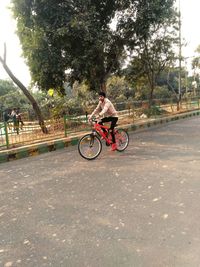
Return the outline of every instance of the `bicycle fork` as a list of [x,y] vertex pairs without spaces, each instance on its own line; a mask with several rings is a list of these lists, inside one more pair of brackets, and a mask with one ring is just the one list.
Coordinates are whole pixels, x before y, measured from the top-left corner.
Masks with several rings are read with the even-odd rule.
[[98,135],[97,134],[95,130],[91,132],[93,133],[90,134],[90,149],[94,144],[94,136]]

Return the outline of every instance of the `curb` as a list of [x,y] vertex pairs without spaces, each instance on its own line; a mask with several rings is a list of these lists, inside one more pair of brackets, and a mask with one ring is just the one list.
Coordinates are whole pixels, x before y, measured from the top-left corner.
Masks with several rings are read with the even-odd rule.
[[157,126],[168,123],[177,121],[178,120],[192,117],[200,115],[200,110],[195,110],[197,111],[193,111],[185,113],[181,113],[176,115],[165,117],[160,118],[156,119],[152,119],[152,120],[136,124],[128,125],[124,125],[123,128],[128,130],[129,131],[137,131],[143,129],[148,129],[148,128]]
[[0,152],[0,163],[3,163],[14,160],[19,159],[25,158],[31,156],[39,155],[45,153],[54,151],[65,148],[66,147],[77,145],[80,136],[76,136],[78,137],[70,138],[71,139],[68,138],[42,143],[37,144],[28,146],[26,146],[19,148],[14,148],[6,151]]
[[[79,134],[79,135],[69,138],[70,137],[57,140],[26,146],[19,148],[15,148],[8,150],[0,152],[0,163],[4,163],[6,162],[31,156],[39,155],[45,153],[65,148],[65,147],[74,146],[78,144],[79,138],[84,134]],[[200,110],[174,115],[169,117],[164,117],[157,119],[152,119],[149,121],[144,122],[140,122],[136,124],[121,125],[120,127],[125,129],[129,132],[132,132],[140,130],[146,129],[171,122],[177,121],[178,120],[200,115]]]

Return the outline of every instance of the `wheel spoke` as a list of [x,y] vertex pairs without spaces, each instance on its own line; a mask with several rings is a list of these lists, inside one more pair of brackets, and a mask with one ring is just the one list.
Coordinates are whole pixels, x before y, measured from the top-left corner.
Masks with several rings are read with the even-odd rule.
[[128,145],[129,141],[129,137],[127,132],[123,130],[117,130],[116,137],[117,150],[120,151],[122,151],[126,149]]
[[78,145],[78,149],[81,156],[87,159],[93,159],[97,157],[100,153],[102,148],[102,146],[101,142],[97,136],[95,136],[88,134],[81,138]]

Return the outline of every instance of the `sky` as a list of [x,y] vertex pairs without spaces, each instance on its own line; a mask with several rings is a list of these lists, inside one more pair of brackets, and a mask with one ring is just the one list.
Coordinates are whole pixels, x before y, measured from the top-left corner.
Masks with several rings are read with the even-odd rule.
[[[16,77],[26,86],[28,86],[31,80],[29,70],[22,56],[22,52],[19,40],[15,33],[16,29],[16,25],[15,21],[12,17],[11,11],[7,8],[10,4],[10,0],[0,0],[0,55],[3,56],[3,46],[4,42],[6,42],[7,48],[7,64]],[[187,58],[187,64],[189,64],[192,58],[195,54],[195,50],[200,43],[200,36],[198,30],[200,23],[200,18],[199,14],[200,6],[200,0],[180,0],[181,19],[182,23],[182,29],[181,33],[183,38],[187,45],[187,47],[182,47],[182,52],[183,56]],[[7,79],[9,78],[7,74],[0,63],[0,79]],[[178,5],[178,0],[177,1],[177,7]]]

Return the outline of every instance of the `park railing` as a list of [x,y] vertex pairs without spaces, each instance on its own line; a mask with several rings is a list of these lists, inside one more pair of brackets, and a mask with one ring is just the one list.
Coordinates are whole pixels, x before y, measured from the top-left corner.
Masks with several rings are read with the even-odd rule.
[[[24,121],[24,125],[19,125],[17,126],[11,121],[6,122],[8,123],[0,122],[0,150],[5,149],[9,149],[26,145],[34,144],[39,142],[43,142],[75,135],[79,132],[84,132],[89,130],[90,128],[87,121],[87,114],[91,112],[91,106],[85,114],[65,115],[61,118],[45,120],[45,124],[48,130],[47,134],[43,133],[37,121]],[[199,98],[182,99],[181,104],[179,107],[179,111],[177,111],[177,104],[176,100],[172,99],[154,99],[150,108],[148,101],[130,101],[118,103],[115,104],[119,114],[119,124],[131,124],[141,120],[148,120],[149,118],[153,118],[166,116],[174,114],[178,112],[183,112],[192,110],[200,108],[200,103]]]
[[1,123],[0,134],[0,149],[13,148],[18,147],[23,145],[32,144],[43,141],[53,140],[56,136],[56,138],[63,137],[64,135],[64,122],[62,117],[61,119],[57,120],[49,120],[45,121],[47,129],[48,129],[48,134],[44,134],[41,129],[40,125],[36,121],[28,122],[24,122],[24,124],[22,128],[19,124],[19,127],[16,127],[12,121],[10,121],[6,123]]
[[1,122],[0,125],[0,149],[2,148],[6,148],[4,147],[8,148],[9,146],[9,141],[7,131],[7,126],[5,122]]

